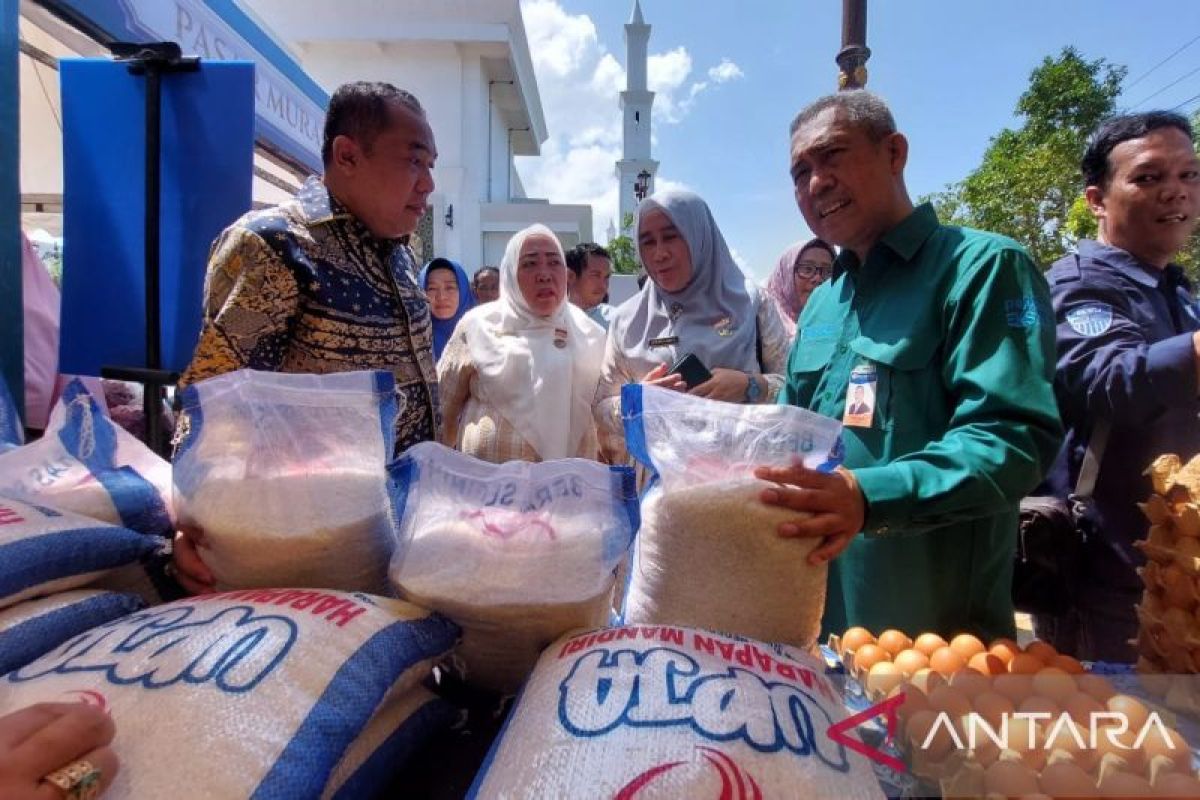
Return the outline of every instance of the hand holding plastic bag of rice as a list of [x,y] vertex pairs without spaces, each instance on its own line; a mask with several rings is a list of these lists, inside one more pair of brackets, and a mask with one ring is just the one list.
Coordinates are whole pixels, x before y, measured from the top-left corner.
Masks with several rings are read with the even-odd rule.
[[386,572],[394,542],[394,525],[386,489],[386,464],[392,453],[397,405],[391,373],[366,371],[321,375],[283,374],[243,370],[202,381],[184,390],[174,466],[176,504],[181,526],[197,531],[201,558],[213,573],[218,589],[299,586],[386,593]]
[[810,566],[806,559],[820,539],[780,537],[778,525],[800,515],[796,512],[764,504],[759,496],[770,484],[752,476],[758,466],[787,466],[799,460],[812,469],[833,470],[841,461],[840,422],[791,406],[745,405],[703,399],[654,387],[627,384],[622,391],[622,411],[629,453],[653,472],[654,479],[642,498],[640,527],[624,607],[625,622],[696,626],[806,648],[816,644],[825,598],[827,566]]
[[0,453],[0,493],[36,504],[46,505],[148,534],[170,535],[174,532],[171,516],[171,465],[103,414],[100,407],[104,398],[93,398],[77,378],[68,385],[53,410],[44,436],[36,441]]
[[575,458],[533,464],[515,461],[499,465],[484,462],[434,443],[421,443],[407,450],[389,469],[396,488],[400,534],[389,577],[401,597],[444,614],[463,628],[463,641],[454,654],[468,684],[492,691],[514,693],[532,668],[543,648],[569,630],[605,624],[609,620],[615,567],[626,554],[637,526],[637,506],[632,469]]
[[484,800],[523,800],[527,798],[615,798],[622,800],[737,798],[832,798],[854,800],[884,797],[868,761],[843,743],[857,735],[846,727],[840,690],[825,676],[823,663],[790,647],[769,645],[676,626],[626,626],[573,635],[551,645],[544,653],[467,796]]

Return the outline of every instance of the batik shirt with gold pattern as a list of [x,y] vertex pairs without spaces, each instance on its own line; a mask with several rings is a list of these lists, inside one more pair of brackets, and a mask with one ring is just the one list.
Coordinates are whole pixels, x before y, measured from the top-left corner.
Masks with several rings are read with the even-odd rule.
[[436,436],[438,408],[430,310],[427,299],[416,283],[412,253],[401,241],[376,239],[316,178],[309,178],[294,199],[272,208],[248,213],[223,232],[213,245],[205,283],[204,322],[196,351],[180,382],[181,386],[241,368],[281,372],[322,374],[367,369],[389,370],[395,375],[398,407],[396,452]]

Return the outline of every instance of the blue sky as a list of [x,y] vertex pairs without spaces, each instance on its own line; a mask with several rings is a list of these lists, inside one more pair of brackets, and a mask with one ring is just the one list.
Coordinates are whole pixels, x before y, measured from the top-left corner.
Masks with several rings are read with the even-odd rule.
[[[787,244],[809,235],[792,197],[787,168],[789,120],[804,103],[835,88],[841,2],[783,0],[641,0],[646,21],[652,25],[650,80],[660,93],[654,107],[654,157],[660,161],[659,185],[685,185],[705,197],[732,248],[748,272],[763,279]],[[1088,59],[1102,58],[1129,67],[1128,85],[1200,33],[1200,0],[1091,0],[995,1],[871,0],[868,19],[869,88],[885,96],[911,142],[907,184],[914,198],[962,178],[977,165],[990,139],[1003,127],[1017,124],[1012,112],[1032,70],[1045,58],[1072,44]],[[517,160],[529,194],[561,202],[591,202],[596,210],[596,238],[602,241],[616,201],[612,162],[620,149],[617,91],[624,86],[624,25],[633,0],[521,0],[550,133],[541,158]],[[1128,88],[1122,104],[1133,105],[1200,66],[1199,40]],[[1170,107],[1190,99],[1183,110],[1200,107],[1199,70],[1136,108]]]

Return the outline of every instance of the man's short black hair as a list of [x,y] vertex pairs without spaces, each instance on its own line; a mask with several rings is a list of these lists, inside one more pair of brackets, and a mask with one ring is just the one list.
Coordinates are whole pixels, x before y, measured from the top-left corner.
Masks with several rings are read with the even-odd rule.
[[566,253],[566,265],[577,277],[581,275],[587,264],[587,256],[598,256],[611,261],[611,256],[605,248],[595,243],[585,242],[577,245]]
[[839,92],[819,98],[802,109],[794,118],[789,128],[789,135],[794,137],[798,130],[827,109],[833,108],[841,111],[852,125],[863,129],[872,141],[877,142],[897,131],[895,120],[885,101],[878,95],[863,89],[856,89]]
[[361,81],[340,85],[331,96],[325,119],[322,152],[323,163],[327,166],[331,163],[333,142],[338,135],[353,137],[368,153],[376,137],[388,127],[390,106],[396,103],[424,117],[424,110],[415,96],[386,82],[369,82]]
[[492,272],[499,276],[499,269],[494,266],[483,266],[475,272],[472,278],[472,284],[477,286],[480,278],[487,273]]
[[1165,128],[1176,128],[1194,140],[1193,128],[1184,116],[1170,111],[1151,111],[1141,113],[1117,116],[1104,121],[1093,133],[1089,140],[1081,161],[1081,170],[1085,186],[1105,186],[1110,177],[1109,155],[1116,146],[1126,141],[1145,137],[1155,130]]

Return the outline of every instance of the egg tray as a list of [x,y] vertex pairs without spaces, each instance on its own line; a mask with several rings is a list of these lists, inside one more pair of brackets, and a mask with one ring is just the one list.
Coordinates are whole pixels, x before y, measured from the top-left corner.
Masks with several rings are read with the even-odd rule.
[[1174,564],[1178,566],[1193,578],[1200,574],[1200,557],[1187,555],[1174,547],[1161,544],[1155,544],[1148,540],[1139,540],[1134,542],[1134,546],[1138,549],[1152,562],[1164,567]]
[[[946,760],[953,763],[951,770],[938,779],[937,784],[943,798],[974,798],[985,797],[984,786],[985,768],[972,757],[955,758],[956,753]],[[1118,755],[1110,753],[1105,755],[1097,766],[1085,771],[1095,782],[1097,789],[1111,772],[1128,771],[1126,762]],[[1152,764],[1148,771],[1151,787],[1159,781],[1159,776],[1173,770],[1169,764],[1161,762]],[[1050,759],[1072,758],[1061,751],[1055,751]],[[1013,750],[1000,758],[1019,758]],[[1042,776],[1042,768],[1035,771],[1040,782]],[[1142,777],[1146,777],[1146,771],[1132,771]],[[1199,777],[1194,773],[1189,773],[1193,777]]]
[[[840,636],[836,634],[830,634],[827,640],[827,647],[836,655],[848,678],[854,681],[865,698],[873,703],[878,702],[886,698],[888,693],[871,690],[868,686],[866,681],[869,671],[860,669],[854,663],[855,650],[842,650]],[[902,684],[907,684],[909,679],[905,678]]]
[[1160,671],[1186,675],[1200,674],[1200,639],[1189,630],[1182,632],[1175,630],[1160,617],[1156,616],[1140,604],[1135,608],[1139,621],[1139,630],[1136,648],[1143,656],[1149,656],[1164,668]]
[[1200,455],[1193,457],[1185,464],[1177,454],[1163,454],[1156,458],[1143,473],[1150,477],[1155,491],[1158,495],[1186,502],[1195,499],[1200,499]]

